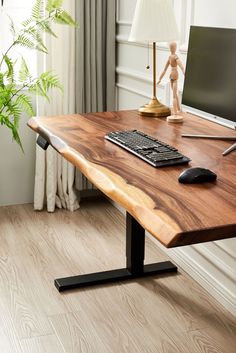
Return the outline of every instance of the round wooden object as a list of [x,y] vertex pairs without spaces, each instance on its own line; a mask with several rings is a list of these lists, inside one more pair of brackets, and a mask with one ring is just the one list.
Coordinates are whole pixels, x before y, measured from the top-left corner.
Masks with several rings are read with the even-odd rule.
[[179,115],[172,115],[167,117],[167,122],[174,123],[182,123],[184,119],[183,116]]

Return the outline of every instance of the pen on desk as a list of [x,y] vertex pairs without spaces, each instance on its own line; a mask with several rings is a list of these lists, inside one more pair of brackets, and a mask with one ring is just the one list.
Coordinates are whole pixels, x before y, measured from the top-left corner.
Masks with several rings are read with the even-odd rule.
[[[190,138],[198,138],[218,140],[227,140],[236,141],[236,137],[231,136],[216,136],[210,135],[188,134],[183,134],[180,136]],[[236,150],[236,143],[234,144],[225,150],[222,154],[224,156],[228,155],[228,154],[234,150]]]
[[227,149],[223,152],[223,156],[225,156],[234,150],[236,150],[236,143],[234,144]]
[[236,136],[219,136],[207,135],[191,134],[183,134],[180,136],[190,138],[203,138],[207,139],[222,140],[230,140],[234,141],[235,140],[236,142]]

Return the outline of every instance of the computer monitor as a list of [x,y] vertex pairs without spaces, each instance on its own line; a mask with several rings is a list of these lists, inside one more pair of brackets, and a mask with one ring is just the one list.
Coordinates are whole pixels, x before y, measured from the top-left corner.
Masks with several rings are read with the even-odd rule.
[[184,110],[188,110],[186,108],[193,108],[189,111],[195,112],[202,116],[229,126],[235,128],[236,124],[236,29],[216,28],[191,26],[185,77],[185,79],[182,102],[184,106]]

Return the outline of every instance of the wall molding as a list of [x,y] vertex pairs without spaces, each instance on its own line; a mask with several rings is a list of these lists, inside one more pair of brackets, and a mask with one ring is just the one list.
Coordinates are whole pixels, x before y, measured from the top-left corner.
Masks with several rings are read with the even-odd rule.
[[118,23],[120,20],[120,0],[117,0],[116,3],[116,22]]
[[[115,86],[119,89],[122,89],[146,98],[150,99],[151,97],[151,93],[153,81],[152,76],[141,73],[128,68],[122,67],[116,67],[116,72],[119,77],[125,77],[130,78],[137,81],[146,83],[150,84],[150,93],[148,93],[144,91],[137,90],[137,89],[131,86],[125,85],[118,82]],[[165,101],[168,105],[170,101],[170,85],[169,81],[162,80],[164,81],[158,85],[158,89],[160,89],[165,92],[164,93],[164,99],[159,98],[160,102]],[[118,92],[116,93],[117,101],[117,107],[119,106],[118,101]]]
[[225,253],[227,253],[227,255],[236,261],[236,257],[234,249],[232,249],[228,247],[228,249],[225,245],[225,242],[219,242],[221,243],[216,243],[216,244],[220,249],[224,250]]
[[149,95],[144,91],[137,90],[129,86],[117,83],[116,86],[119,89],[125,90],[136,95],[144,97],[150,100],[150,95]]
[[[143,74],[138,71],[135,71],[131,69],[123,67],[118,67],[116,68],[116,72],[119,76],[120,75],[135,79],[139,81],[141,81],[152,84],[153,82],[153,77],[148,74]],[[163,83],[163,82],[158,85],[158,87],[165,88],[168,84],[168,82],[163,81],[166,83]]]
[[[116,38],[116,42],[119,44],[123,44],[132,46],[136,46],[138,47],[147,49],[148,46],[151,50],[152,48],[152,44],[135,42],[131,42],[128,40],[128,36],[122,35],[117,35]],[[167,43],[163,43],[159,44],[157,42],[157,51],[162,51],[169,52],[169,47]],[[180,53],[186,55],[187,53],[187,45],[185,44],[181,45],[180,44],[179,51]]]
[[[148,47],[148,43],[147,43],[131,42],[128,40],[128,36],[122,35],[117,35],[116,38],[116,42],[120,44],[125,44],[133,46],[137,46],[142,48],[146,48]],[[163,43],[164,44],[157,44],[157,50],[168,51],[169,51],[169,49],[168,45]],[[152,44],[149,43],[149,48],[152,48]]]
[[[230,312],[236,317],[236,298],[233,292],[229,290],[226,286],[215,277],[208,270],[206,264],[203,268],[200,264],[201,262],[201,258],[205,258],[205,262],[210,265],[210,258],[205,257],[199,250],[197,254],[190,256],[187,254],[187,250],[183,249],[174,250],[170,253],[166,248],[164,250],[172,260],[195,280],[209,293]],[[149,237],[159,246],[160,246],[154,238],[150,235]]]
[[131,27],[132,26],[132,22],[128,21],[123,21],[119,20],[115,23],[117,23],[117,25],[122,26],[126,26]]
[[229,258],[227,263],[223,260],[228,253],[218,245],[217,246],[218,242],[211,242],[206,246],[203,244],[199,245],[197,250],[196,248],[196,252],[197,251],[203,256],[208,259],[211,264],[218,269],[227,276],[229,280],[233,282],[236,278],[236,269],[234,265],[235,263],[236,258]]
[[[141,97],[147,98],[149,101],[151,98],[151,94],[148,94],[144,91],[134,89],[133,87],[118,83],[116,85],[117,90],[119,90],[119,89],[127,91],[134,94],[135,95],[137,95]],[[165,99],[163,100],[162,98],[158,97],[156,98],[162,103],[164,103],[162,102],[167,100]],[[165,92],[165,96],[168,96],[168,92]],[[118,92],[116,93],[117,97],[117,101],[118,99]],[[116,108],[119,109],[118,107]],[[118,106],[118,104],[116,105]]]

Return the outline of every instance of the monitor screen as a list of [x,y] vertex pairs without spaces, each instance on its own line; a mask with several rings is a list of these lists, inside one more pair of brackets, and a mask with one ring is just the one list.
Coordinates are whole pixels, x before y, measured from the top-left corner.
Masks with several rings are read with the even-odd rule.
[[236,29],[214,28],[192,26],[190,32],[189,44],[187,60],[184,86],[182,103],[187,106],[200,110],[231,121],[236,122]]

